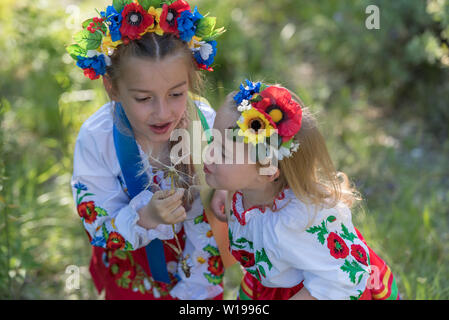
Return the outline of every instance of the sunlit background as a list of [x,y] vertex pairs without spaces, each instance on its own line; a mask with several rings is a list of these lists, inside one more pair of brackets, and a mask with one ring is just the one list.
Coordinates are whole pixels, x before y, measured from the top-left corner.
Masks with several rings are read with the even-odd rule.
[[[364,201],[354,213],[355,223],[369,243],[390,266],[395,274],[402,297],[406,299],[449,299],[449,49],[449,1],[445,0],[314,0],[284,0],[268,1],[246,0],[191,0],[192,6],[198,5],[201,13],[211,12],[228,31],[219,41],[215,72],[207,75],[208,85],[204,94],[215,107],[246,78],[281,84],[295,91],[316,114],[338,169],[347,173],[362,193]],[[87,0],[0,0],[0,299],[98,299],[88,272],[91,248],[75,208],[70,187],[74,144],[81,124],[107,100],[100,81],[92,82],[84,77],[65,50],[83,21],[96,15],[95,9],[103,10],[110,2]],[[235,269],[225,272],[226,298],[233,300],[241,273]],[[367,30],[365,9],[372,3],[380,8],[380,29]],[[81,277],[79,289],[68,286],[66,268],[71,265],[79,267]]]

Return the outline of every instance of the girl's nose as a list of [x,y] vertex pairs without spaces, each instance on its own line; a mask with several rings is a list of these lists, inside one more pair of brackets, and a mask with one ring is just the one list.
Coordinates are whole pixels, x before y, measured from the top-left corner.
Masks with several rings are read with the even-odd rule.
[[163,99],[157,99],[154,106],[153,113],[152,115],[154,119],[156,119],[161,122],[168,121],[170,120],[170,113],[169,106],[166,100],[162,98]]

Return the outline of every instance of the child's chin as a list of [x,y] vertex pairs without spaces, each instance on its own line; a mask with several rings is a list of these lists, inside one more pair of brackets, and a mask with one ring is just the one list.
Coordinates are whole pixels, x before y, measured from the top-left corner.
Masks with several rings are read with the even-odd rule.
[[218,184],[216,182],[213,176],[211,175],[213,174],[206,174],[205,177],[206,183],[212,188],[216,189],[220,189]]

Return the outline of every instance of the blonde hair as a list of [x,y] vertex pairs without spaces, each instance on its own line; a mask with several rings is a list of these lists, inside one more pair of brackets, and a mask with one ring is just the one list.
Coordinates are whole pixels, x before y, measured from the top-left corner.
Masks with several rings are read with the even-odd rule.
[[[350,182],[346,174],[336,170],[327,148],[325,140],[319,130],[314,116],[297,95],[289,91],[293,99],[301,105],[302,109],[302,123],[301,128],[295,136],[300,145],[297,151],[290,157],[279,161],[280,176],[275,180],[276,194],[288,187],[293,191],[296,197],[307,204],[315,205],[319,207],[333,208],[340,200],[350,208],[358,202],[362,198],[357,190]],[[230,110],[238,113],[237,108],[233,100],[228,97],[226,104]],[[262,166],[258,162],[257,166]],[[231,93],[230,96],[236,95]]]

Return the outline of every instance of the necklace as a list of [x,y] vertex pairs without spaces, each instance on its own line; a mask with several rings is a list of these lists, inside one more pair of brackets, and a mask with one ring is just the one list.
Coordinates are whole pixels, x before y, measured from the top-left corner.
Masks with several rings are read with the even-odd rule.
[[[164,241],[164,243],[172,249],[175,253],[183,271],[186,277],[189,278],[191,274],[191,267],[187,262],[189,255],[183,256],[182,247],[180,243],[179,239],[176,233],[174,224],[172,224],[172,228],[174,235],[175,240],[176,242],[176,246],[171,243]],[[175,190],[176,180],[177,173],[175,171],[171,170],[170,170],[168,174],[171,182],[171,186],[172,194],[173,194]]]

